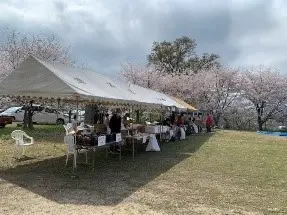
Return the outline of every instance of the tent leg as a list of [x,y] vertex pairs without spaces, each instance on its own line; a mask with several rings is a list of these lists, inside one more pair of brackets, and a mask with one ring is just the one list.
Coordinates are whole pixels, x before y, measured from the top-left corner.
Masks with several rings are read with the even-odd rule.
[[[73,164],[72,175],[71,177],[73,178],[77,178],[76,172],[77,164],[77,155],[76,144],[77,146],[76,139],[76,134],[74,137],[74,149]],[[77,111],[76,120],[78,120],[78,112],[79,98],[77,94],[76,99]]]
[[133,146],[133,159],[135,159],[135,143],[134,138],[132,138]]
[[95,169],[95,155],[96,151],[97,150],[93,149],[93,162],[92,160],[93,164],[92,162],[93,170],[92,170],[94,173]]
[[[133,122],[132,125],[132,138],[133,152],[133,160],[135,156],[135,149],[134,140],[133,136],[136,135],[134,133],[133,126]],[[132,107],[132,114],[134,110],[133,107],[132,105]]]
[[77,95],[76,100],[76,120],[78,120],[78,116],[79,114],[78,115],[79,107],[79,100]]

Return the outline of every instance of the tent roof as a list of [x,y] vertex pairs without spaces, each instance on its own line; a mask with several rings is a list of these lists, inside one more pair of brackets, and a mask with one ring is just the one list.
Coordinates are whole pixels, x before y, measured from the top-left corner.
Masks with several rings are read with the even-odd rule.
[[70,99],[77,95],[81,96],[84,99],[89,99],[102,101],[119,102],[148,105],[157,106],[177,106],[177,104],[174,100],[163,94],[158,92],[135,85],[128,84],[122,81],[116,81],[95,72],[87,71],[69,67],[60,63],[55,62],[51,62],[31,56],[30,55],[19,67],[13,71],[5,78],[1,81],[0,88],[0,95],[17,96],[24,96],[48,98],[65,98]]
[[181,105],[183,108],[181,109],[187,109],[193,111],[197,111],[197,109],[196,108],[192,106],[180,99],[175,97],[171,96],[172,99],[180,105],[177,106]]

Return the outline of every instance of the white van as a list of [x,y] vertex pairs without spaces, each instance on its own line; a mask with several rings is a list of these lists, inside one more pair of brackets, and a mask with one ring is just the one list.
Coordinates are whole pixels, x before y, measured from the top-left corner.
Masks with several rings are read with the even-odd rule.
[[[35,123],[42,123],[53,124],[57,123],[58,124],[63,124],[67,123],[68,119],[62,114],[56,110],[52,108],[40,106],[41,105],[35,105],[33,106],[34,110],[33,121]],[[0,116],[8,116],[13,118],[13,121],[18,122],[23,122],[24,118],[24,111],[25,113],[24,107],[11,107],[4,111],[5,112],[0,113]]]
[[[73,119],[74,115],[78,115],[78,121],[83,122],[85,121],[85,110],[77,110],[79,111],[75,110],[71,110],[71,119]],[[69,111],[68,113],[64,113],[64,115],[67,119],[69,116]]]

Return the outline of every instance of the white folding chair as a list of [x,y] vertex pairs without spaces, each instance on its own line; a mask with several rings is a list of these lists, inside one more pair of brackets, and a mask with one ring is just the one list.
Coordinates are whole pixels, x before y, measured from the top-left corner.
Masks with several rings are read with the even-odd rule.
[[75,162],[74,165],[75,165],[74,168],[76,168],[77,162],[77,155],[85,153],[86,163],[88,163],[88,151],[87,149],[83,149],[77,150],[76,147],[75,140],[75,136],[73,135],[67,135],[64,137],[64,141],[66,145],[67,143],[67,149],[66,162],[65,166],[67,166],[68,161],[69,157],[69,155],[73,155],[74,157]]
[[66,135],[68,135],[71,130],[73,126],[73,124],[71,123],[66,124],[68,125],[63,125],[64,128],[66,132]]
[[[16,140],[15,141],[13,156],[14,158],[16,149],[18,153],[17,154],[19,153],[19,148],[22,148],[22,156],[24,156],[25,152],[25,147],[34,144],[34,140],[33,137],[28,136],[24,131],[20,130],[14,130],[11,134],[12,139]],[[25,141],[25,139],[29,139],[31,141],[27,142]],[[19,158],[19,157],[20,156],[16,157]]]
[[63,125],[64,128],[67,136],[68,132],[67,125]]

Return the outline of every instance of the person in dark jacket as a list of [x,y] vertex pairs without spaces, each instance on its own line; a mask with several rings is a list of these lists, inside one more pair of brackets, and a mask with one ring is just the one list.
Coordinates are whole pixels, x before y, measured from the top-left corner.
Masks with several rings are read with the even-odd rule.
[[194,116],[192,119],[192,123],[195,123],[195,119],[196,120]]
[[121,131],[121,122],[122,118],[121,117],[121,113],[120,109],[117,109],[116,113],[114,114],[113,115],[110,120],[109,124],[110,130],[111,128],[111,133],[120,133]]
[[176,117],[175,112],[172,112],[171,116],[170,117],[171,125],[175,124],[176,122]]
[[[109,125],[109,126],[111,130],[111,134],[120,133],[121,131],[121,119],[122,121],[121,114],[121,110],[119,109],[118,108],[115,114],[114,113],[110,120]],[[110,149],[112,151],[118,151],[120,150],[119,146],[111,146]]]
[[93,124],[98,124],[100,118],[99,114],[99,110],[96,110],[95,115],[94,113]]
[[69,123],[73,122],[72,121],[72,110],[69,110],[68,117],[69,115]]

